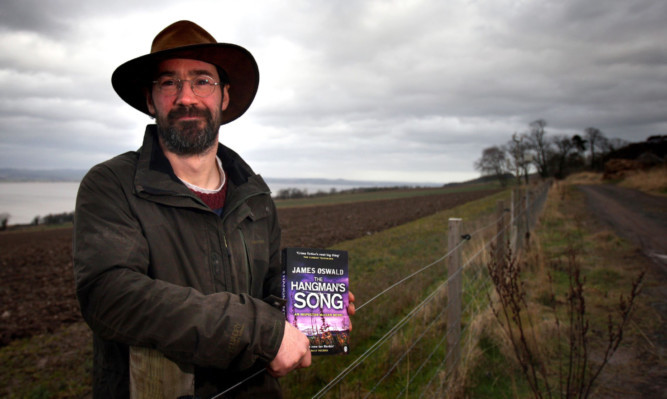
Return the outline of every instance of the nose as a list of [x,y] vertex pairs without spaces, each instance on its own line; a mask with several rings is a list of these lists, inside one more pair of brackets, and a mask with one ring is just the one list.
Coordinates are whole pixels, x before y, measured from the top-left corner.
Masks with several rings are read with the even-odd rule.
[[197,97],[194,92],[190,81],[182,81],[181,86],[176,98],[176,104],[189,105],[193,104],[197,102]]

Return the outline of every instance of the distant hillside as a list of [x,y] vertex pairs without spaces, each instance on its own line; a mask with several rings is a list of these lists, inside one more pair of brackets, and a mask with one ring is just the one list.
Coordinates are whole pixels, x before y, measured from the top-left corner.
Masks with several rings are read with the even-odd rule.
[[0,182],[27,182],[31,181],[38,182],[77,182],[81,180],[87,171],[86,170],[64,169],[42,170],[20,169],[4,168],[0,168]]
[[[40,170],[0,168],[0,182],[27,182],[31,181],[38,182],[77,182],[81,180],[87,171],[85,170],[66,169]],[[335,179],[309,178],[276,178],[264,177],[268,185],[276,184],[287,186],[292,185],[296,186],[311,185],[330,185],[334,186],[339,185],[359,187],[430,187],[439,186],[438,184],[430,183],[421,183],[378,181],[370,181]]]
[[269,186],[274,185],[288,186],[291,185],[299,186],[306,185],[321,185],[342,186],[365,187],[433,187],[440,186],[439,184],[431,183],[407,182],[377,181],[350,180],[342,179],[307,178],[281,178],[263,177]]
[[[442,185],[445,187],[450,187],[462,185],[469,185],[489,183],[496,182],[498,181],[498,177],[494,175],[485,175],[487,176],[482,176],[478,178],[462,182],[457,182],[449,183]],[[508,180],[516,178],[513,174],[507,173],[505,176]]]

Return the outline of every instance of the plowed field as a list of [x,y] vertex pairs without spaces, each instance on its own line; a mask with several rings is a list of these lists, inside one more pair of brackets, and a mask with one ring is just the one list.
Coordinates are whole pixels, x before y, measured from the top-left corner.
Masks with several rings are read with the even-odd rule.
[[[78,305],[75,297],[71,255],[72,228],[60,228],[40,231],[30,230],[2,232],[0,238],[0,346],[6,345],[13,340],[38,334],[52,332],[63,325],[81,321]],[[283,232],[282,246],[329,247],[339,242],[364,236],[478,199],[496,192],[497,190],[480,191],[420,196],[400,199],[371,201],[334,205],[279,209],[279,217]]]

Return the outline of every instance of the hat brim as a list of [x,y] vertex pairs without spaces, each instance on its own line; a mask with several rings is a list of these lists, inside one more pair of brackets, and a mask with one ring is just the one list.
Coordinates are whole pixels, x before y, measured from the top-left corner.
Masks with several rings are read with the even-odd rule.
[[222,114],[222,124],[228,123],[236,119],[246,112],[252,103],[257,92],[259,81],[259,72],[257,64],[253,56],[244,48],[237,45],[226,43],[212,43],[187,46],[166,50],[145,55],[126,62],[117,68],[112,75],[112,85],[117,94],[128,104],[147,115],[151,115],[147,107],[145,92],[155,74],[158,63],[167,59],[179,58],[192,59],[207,62],[223,69],[226,73],[230,81],[229,95],[231,100],[228,107]]

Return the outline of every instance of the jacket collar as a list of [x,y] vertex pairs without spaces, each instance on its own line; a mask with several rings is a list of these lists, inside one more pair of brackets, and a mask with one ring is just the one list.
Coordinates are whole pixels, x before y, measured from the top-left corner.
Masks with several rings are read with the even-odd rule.
[[[191,206],[206,207],[176,176],[171,165],[162,150],[158,139],[157,126],[153,124],[146,127],[143,144],[139,151],[137,167],[134,180],[135,188],[138,195],[158,201],[173,206]],[[270,194],[270,190],[262,178],[254,172],[237,153],[222,144],[218,144],[217,156],[221,159],[229,183],[225,208],[238,202],[257,194]]]

